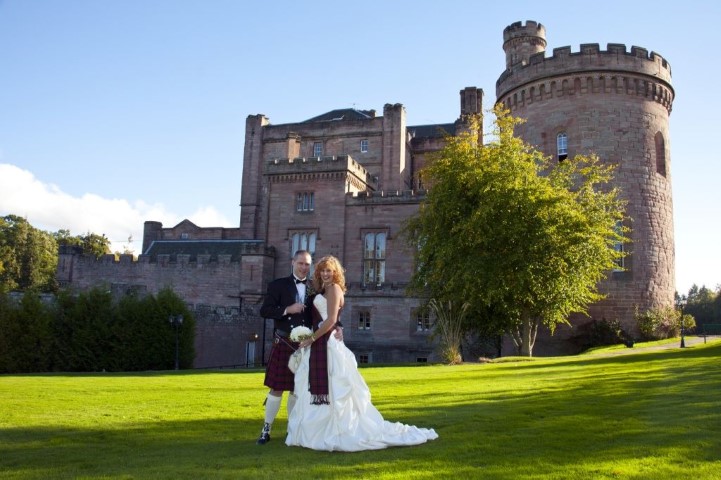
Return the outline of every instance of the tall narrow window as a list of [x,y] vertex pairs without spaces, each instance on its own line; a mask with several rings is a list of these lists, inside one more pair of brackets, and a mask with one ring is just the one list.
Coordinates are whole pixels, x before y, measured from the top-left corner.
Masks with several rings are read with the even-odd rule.
[[[612,271],[625,271],[625,257],[623,256],[615,260],[616,266]],[[623,242],[618,241],[614,243],[614,248],[617,252],[622,253],[625,251]],[[621,221],[616,226],[616,230],[618,234],[621,234],[623,229]]]
[[363,269],[363,283],[367,285],[370,284],[381,285],[385,280],[386,241],[387,236],[387,232],[367,232],[364,236],[364,249],[363,256],[364,260]]
[[430,331],[431,327],[431,322],[430,315],[428,310],[419,309],[415,309],[413,312],[413,321],[415,322],[416,326],[415,325],[416,332],[426,332]]
[[557,134],[557,153],[558,161],[562,161],[566,159],[568,155],[567,146],[567,134],[564,132]]
[[323,155],[323,146],[322,142],[314,142],[313,147],[313,156],[315,157],[319,157]]
[[291,233],[290,237],[291,243],[290,251],[292,256],[297,250],[307,250],[313,257],[315,254],[317,236],[317,231],[296,231]]
[[370,311],[366,310],[359,310],[358,313],[358,330],[371,330],[371,316]]
[[663,135],[659,132],[655,134],[656,165],[656,169],[657,173],[665,177],[666,177],[666,171],[667,173],[666,164],[665,143]]
[[362,139],[360,142],[360,152],[365,153],[369,152],[368,151],[368,140],[366,139]]
[[314,192],[299,192],[296,197],[296,212],[310,212],[314,210]]
[[423,176],[421,172],[418,172],[416,175],[416,189],[418,190],[422,190],[426,187],[424,187]]

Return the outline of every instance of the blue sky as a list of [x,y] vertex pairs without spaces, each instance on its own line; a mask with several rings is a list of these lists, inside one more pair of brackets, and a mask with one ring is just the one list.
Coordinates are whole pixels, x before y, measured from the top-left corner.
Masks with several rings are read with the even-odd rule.
[[473,0],[368,0],[357,2],[283,0],[263,2],[219,0],[0,0],[0,215],[18,214],[44,230],[70,229],[74,235],[89,231],[108,235],[117,251],[128,245],[139,254],[144,220],[155,220],[171,227],[186,217],[201,226],[238,226],[245,117],[262,112],[275,124],[301,121],[333,109],[352,107],[381,111],[385,103],[403,103],[410,125],[453,122],[459,115],[459,89],[473,85],[485,91],[484,108],[490,108],[495,98],[495,82],[505,66],[501,31],[515,21],[537,20],[546,26],[549,56],[553,48],[570,45],[575,53],[583,43],[636,45],[661,54],[671,63],[676,94],[670,123],[671,171],[674,195],[677,289],[684,293],[694,283],[714,288],[721,283],[720,223],[717,211],[721,201],[721,154],[715,146],[721,99],[716,85],[721,73],[714,22],[720,17],[721,7],[711,2],[655,2],[606,1],[601,3],[541,1],[480,2]]

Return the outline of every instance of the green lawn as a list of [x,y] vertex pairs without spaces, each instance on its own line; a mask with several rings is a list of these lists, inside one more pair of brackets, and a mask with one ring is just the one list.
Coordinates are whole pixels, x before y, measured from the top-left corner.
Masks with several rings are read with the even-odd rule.
[[441,438],[421,446],[355,453],[319,452],[284,446],[285,406],[275,424],[273,441],[263,447],[254,444],[261,425],[265,392],[262,371],[164,372],[137,374],[0,375],[0,479],[108,478],[191,479],[203,478],[288,480],[302,478],[403,479],[451,478],[456,479],[721,479],[721,341],[687,348],[609,356],[597,355],[453,366],[374,367],[362,369],[376,405],[387,419],[435,428]]

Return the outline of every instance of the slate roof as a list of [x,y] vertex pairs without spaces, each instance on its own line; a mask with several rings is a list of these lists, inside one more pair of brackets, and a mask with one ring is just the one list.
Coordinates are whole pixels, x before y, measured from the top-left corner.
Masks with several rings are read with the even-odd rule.
[[452,136],[456,134],[456,123],[450,123],[448,124],[437,124],[414,126],[408,126],[407,129],[413,136],[413,138],[441,138],[444,136],[443,132]]
[[336,109],[304,121],[300,123],[307,123],[331,121],[354,120],[365,120],[375,118],[374,112],[366,110],[359,110],[351,108],[345,109]]

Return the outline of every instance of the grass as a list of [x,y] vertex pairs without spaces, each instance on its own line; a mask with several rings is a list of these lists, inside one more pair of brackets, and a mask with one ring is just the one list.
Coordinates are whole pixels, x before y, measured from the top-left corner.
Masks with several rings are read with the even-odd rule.
[[400,479],[458,478],[463,479],[721,479],[721,341],[680,349],[631,353],[627,355],[538,358],[530,362],[507,362],[445,366],[364,368],[363,373],[372,391],[374,403],[388,420],[435,428],[441,438],[421,446],[355,453],[319,452],[284,446],[285,407],[276,423],[272,442],[262,447],[254,444],[262,422],[263,378],[262,371],[166,372],[136,374],[0,375],[0,479],[285,479],[308,478]]

